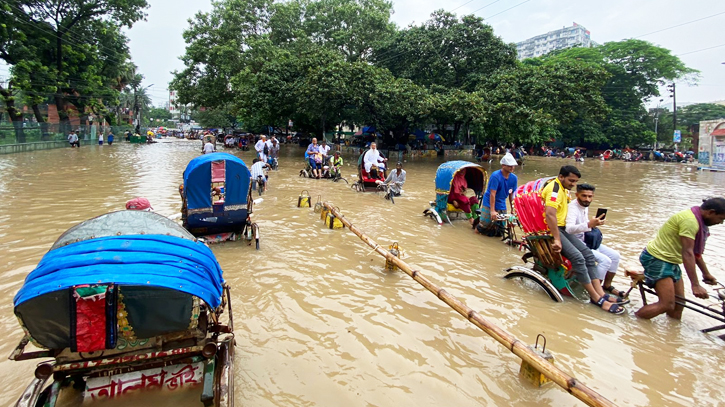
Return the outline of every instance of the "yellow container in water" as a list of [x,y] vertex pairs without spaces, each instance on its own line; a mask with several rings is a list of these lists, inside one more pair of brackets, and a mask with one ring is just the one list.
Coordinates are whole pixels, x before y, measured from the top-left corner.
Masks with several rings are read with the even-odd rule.
[[328,228],[329,226],[329,229],[339,229],[344,227],[344,225],[341,220],[331,213],[328,213],[325,219],[325,223]]
[[327,216],[330,212],[328,208],[324,206],[323,206],[321,210],[321,220],[325,221]]
[[[546,376],[526,361],[522,360],[519,375],[521,378],[529,382],[535,386],[540,387],[544,384],[550,381]],[[545,350],[546,340],[543,335],[539,334],[537,337],[536,345],[528,347],[539,356],[553,364],[554,358],[552,354]],[[538,349],[538,343],[539,337],[544,338],[544,344],[541,349]]]
[[298,199],[298,204],[297,206],[301,208],[303,207],[307,207],[309,208],[311,206],[309,193],[307,190],[303,190],[299,196]]

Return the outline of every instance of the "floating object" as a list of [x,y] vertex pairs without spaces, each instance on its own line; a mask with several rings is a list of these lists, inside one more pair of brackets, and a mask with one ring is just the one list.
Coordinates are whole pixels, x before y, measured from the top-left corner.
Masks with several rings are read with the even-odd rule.
[[138,197],[128,201],[125,206],[127,210],[142,210],[151,211],[154,209],[151,205],[149,200],[143,197]]
[[311,206],[309,193],[307,190],[303,190],[299,196],[298,198],[298,202],[297,207],[309,207]]
[[408,264],[391,254],[366,235],[340,214],[339,210],[329,203],[324,201],[323,205],[329,209],[331,213],[338,217],[349,230],[355,234],[376,252],[383,256],[448,305],[465,318],[505,347],[514,354],[534,367],[549,379],[586,404],[592,406],[614,406],[616,405],[579,381],[572,377],[532,350],[522,342],[508,332],[497,326],[489,321],[445,290],[435,285],[417,270],[413,270]]
[[[401,251],[397,242],[395,242],[389,247],[389,251],[391,255],[397,258],[400,258],[401,252]],[[388,270],[393,271],[397,270],[398,268],[394,263],[386,258],[385,268]]]
[[318,198],[313,210],[316,213],[320,213],[322,210],[323,206],[321,200],[321,195],[318,195]]
[[[551,381],[548,378],[527,361],[522,360],[519,376],[530,383],[540,388],[544,384]],[[529,349],[540,357],[553,364],[554,358],[552,354],[548,351],[546,351],[546,339],[543,334],[538,334],[536,340],[535,346],[529,346]],[[543,338],[543,342],[541,350],[538,349],[539,343],[539,338]]]
[[342,220],[335,215],[330,211],[331,212],[328,212],[325,218],[325,223],[329,228],[330,229],[339,229],[344,227]]

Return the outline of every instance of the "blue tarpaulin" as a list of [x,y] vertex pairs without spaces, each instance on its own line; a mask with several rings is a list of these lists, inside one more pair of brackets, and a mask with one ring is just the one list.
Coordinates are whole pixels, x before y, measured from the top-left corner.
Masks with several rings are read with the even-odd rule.
[[202,155],[190,161],[184,172],[184,190],[187,197],[187,209],[194,209],[211,208],[211,162],[225,160],[226,183],[225,188],[225,205],[242,205],[247,204],[251,174],[243,160],[229,153],[212,153]]
[[48,252],[41,260],[37,267],[27,277],[23,286],[13,299],[15,306],[33,298],[49,293],[70,288],[78,285],[112,283],[120,285],[150,286],[168,288],[197,296],[213,308],[220,306],[223,280],[222,271],[212,251],[202,243],[173,236],[157,235],[124,235],[98,238],[74,243]]

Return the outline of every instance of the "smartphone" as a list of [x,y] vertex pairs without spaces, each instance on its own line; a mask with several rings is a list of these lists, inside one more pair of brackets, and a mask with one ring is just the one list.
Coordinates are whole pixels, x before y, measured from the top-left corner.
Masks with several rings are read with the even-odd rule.
[[596,217],[599,218],[601,217],[602,220],[606,218],[607,210],[607,209],[602,208],[598,208],[597,210]]

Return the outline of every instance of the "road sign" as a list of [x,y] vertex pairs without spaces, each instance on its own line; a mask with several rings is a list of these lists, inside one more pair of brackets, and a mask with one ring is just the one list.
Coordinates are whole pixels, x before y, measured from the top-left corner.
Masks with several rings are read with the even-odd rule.
[[681,141],[681,131],[679,130],[674,130],[673,138],[673,142],[676,143],[680,143]]

